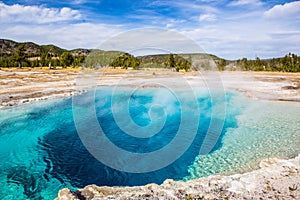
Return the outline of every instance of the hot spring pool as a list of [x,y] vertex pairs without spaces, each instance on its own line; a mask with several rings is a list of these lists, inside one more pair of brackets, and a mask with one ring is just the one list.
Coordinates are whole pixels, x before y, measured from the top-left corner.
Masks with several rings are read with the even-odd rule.
[[[247,99],[236,93],[227,93],[225,99],[226,107],[226,118],[222,132],[209,154],[199,156],[199,151],[209,125],[212,107],[218,106],[218,102],[211,102],[208,94],[204,92],[197,95],[197,101],[200,109],[197,113],[191,104],[187,112],[190,117],[199,116],[197,132],[191,144],[179,159],[164,168],[152,172],[142,173],[131,173],[115,170],[101,163],[90,154],[83,145],[77,133],[73,118],[72,98],[44,102],[0,110],[0,181],[1,199],[54,199],[57,195],[58,190],[67,187],[74,189],[90,184],[114,186],[126,186],[142,185],[153,182],[159,184],[168,178],[179,180],[187,180],[219,173],[233,173],[253,169],[262,158],[275,156],[284,157],[295,157],[300,151],[299,127],[300,121],[299,115],[300,103],[260,101]],[[158,133],[149,138],[137,138],[124,133],[118,126],[112,114],[111,93],[111,87],[97,89],[95,101],[95,111],[99,122],[106,135],[114,144],[127,151],[135,153],[146,153],[155,151],[162,148],[173,140],[181,124],[182,107],[176,98],[167,95],[160,89],[146,89],[131,96],[129,112],[131,118],[138,126],[148,126],[154,118],[158,118],[162,115],[166,115],[164,126]],[[114,95],[121,97],[116,100],[122,102],[122,91]],[[186,134],[190,134],[188,125],[184,130]],[[84,105],[80,109],[84,114]]]

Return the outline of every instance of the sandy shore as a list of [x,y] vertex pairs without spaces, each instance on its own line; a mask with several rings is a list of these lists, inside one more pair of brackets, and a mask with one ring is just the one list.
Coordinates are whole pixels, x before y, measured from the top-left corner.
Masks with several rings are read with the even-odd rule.
[[[0,108],[14,106],[52,98],[57,98],[70,96],[81,92],[89,87],[84,88],[78,87],[78,79],[81,79],[83,76],[79,69],[62,69],[58,70],[38,69],[29,70],[25,69],[14,70],[0,70]],[[300,73],[294,73],[258,72],[216,72],[212,75],[223,81],[224,90],[233,90],[238,91],[251,98],[275,100],[290,101],[300,101]],[[83,71],[96,77],[94,85],[138,85],[153,86],[158,83],[162,84],[167,82],[170,84],[178,82],[178,78],[182,78],[194,87],[207,87],[202,79],[207,75],[205,73],[199,74],[199,72],[177,73],[169,70],[159,69],[131,70],[117,69],[107,68],[109,69],[93,71]]]
[[300,101],[300,73],[292,73],[270,72],[223,72],[221,75],[225,88],[229,89],[233,89],[243,93],[247,96],[253,98],[270,100],[291,101]]
[[7,107],[14,106],[37,101],[41,100],[45,100],[50,98],[65,97],[73,94],[76,92],[73,86],[75,78],[77,77],[78,71],[74,70],[48,70],[44,69],[26,70],[22,70],[0,70],[0,107]]

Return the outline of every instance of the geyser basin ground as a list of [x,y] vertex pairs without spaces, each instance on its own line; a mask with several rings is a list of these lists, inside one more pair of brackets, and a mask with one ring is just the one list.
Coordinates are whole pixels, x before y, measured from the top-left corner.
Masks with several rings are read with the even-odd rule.
[[[197,93],[197,99],[200,109],[199,113],[192,112],[193,107],[184,110],[172,95],[167,95],[170,99],[166,103],[167,108],[151,109],[151,104],[156,98],[157,94],[162,94],[160,89],[147,88],[137,93],[131,100],[129,109],[131,116],[138,125],[147,126],[151,121],[151,117],[159,117],[162,113],[162,109],[169,111],[165,125],[161,131],[149,139],[137,139],[124,134],[113,120],[111,113],[111,87],[104,87],[97,90],[95,105],[98,119],[107,135],[114,143],[131,152],[151,152],[161,148],[173,139],[180,124],[181,108],[191,115],[200,115],[199,126],[196,136],[188,150],[176,161],[165,168],[152,172],[139,174],[122,172],[109,168],[98,161],[86,150],[77,134],[73,119],[71,98],[15,107],[16,108],[1,110],[0,115],[1,128],[0,133],[1,170],[0,175],[1,199],[30,199],[37,198],[52,199],[56,197],[59,189],[66,187],[72,188],[83,187],[88,184],[107,185],[113,186],[120,185],[140,185],[153,182],[162,183],[165,179],[170,178],[177,180],[187,180],[218,173],[230,173],[239,172],[256,168],[259,161],[263,158],[276,156],[283,157],[294,157],[300,152],[299,129],[300,120],[298,116],[300,109],[300,103],[260,101],[248,99],[236,93],[228,93],[225,99],[227,107],[225,126],[222,133],[210,154],[198,156],[200,148],[210,120],[211,108],[219,103],[210,101],[206,92]],[[116,95],[122,96],[122,91]]]

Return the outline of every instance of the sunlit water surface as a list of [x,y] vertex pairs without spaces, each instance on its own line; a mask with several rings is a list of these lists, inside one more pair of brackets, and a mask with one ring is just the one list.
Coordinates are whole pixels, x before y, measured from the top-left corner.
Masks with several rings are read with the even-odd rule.
[[[246,99],[238,94],[230,93],[226,94],[225,102],[227,106],[226,119],[222,133],[213,149],[209,154],[199,156],[199,151],[210,122],[211,110],[212,106],[216,106],[219,102],[212,102],[207,92],[200,92],[196,94],[200,113],[194,113],[193,103],[188,111],[190,115],[200,116],[199,127],[196,136],[188,150],[176,161],[163,169],[147,173],[129,173],[118,171],[106,166],[94,158],[86,149],[79,138],[73,121],[72,104],[72,99],[57,100],[0,110],[0,198],[5,199],[54,199],[57,195],[58,190],[67,187],[74,189],[83,187],[88,184],[116,186],[127,185],[141,185],[154,182],[159,184],[168,178],[179,180],[187,180],[219,173],[228,173],[241,172],[256,168],[259,160],[269,157],[295,157],[300,151],[299,127],[300,121],[299,115],[300,107],[299,103],[260,101]],[[151,138],[138,139],[125,134],[117,125],[113,118],[111,106],[111,88],[102,88],[97,91],[95,104],[97,117],[107,137],[115,144],[128,151],[141,153],[154,151],[165,146],[176,136],[180,123],[182,107],[180,102],[173,96],[169,94],[164,96],[161,89],[146,89],[133,95],[130,101],[130,115],[136,124],[146,127],[151,121],[151,117],[159,117],[162,113],[162,109],[152,110],[149,116],[149,110],[159,96],[160,103],[167,99],[164,110],[167,114],[166,122],[162,130]],[[114,95],[123,96],[121,92]],[[186,133],[189,134],[188,127]]]

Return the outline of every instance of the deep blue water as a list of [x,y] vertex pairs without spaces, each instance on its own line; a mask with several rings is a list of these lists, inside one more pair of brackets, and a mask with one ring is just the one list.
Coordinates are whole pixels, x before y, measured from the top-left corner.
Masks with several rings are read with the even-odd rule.
[[[143,185],[149,183],[160,183],[169,178],[180,180],[189,175],[187,170],[197,157],[211,119],[211,108],[220,102],[211,102],[209,95],[205,93],[198,95],[197,100],[200,112],[196,111],[193,104],[187,103],[185,108],[180,101],[171,95],[164,96],[159,89],[145,89],[132,95],[129,102],[129,115],[137,125],[145,127],[152,123],[152,118],[158,118],[166,113],[166,118],[163,128],[151,138],[137,138],[128,134],[118,126],[112,113],[112,103],[111,88],[101,88],[96,92],[95,105],[98,121],[107,137],[117,146],[129,152],[140,153],[153,152],[162,148],[173,140],[182,122],[182,111],[187,112],[191,117],[196,116],[200,117],[197,133],[187,151],[177,160],[164,168],[152,172],[142,173],[131,173],[115,170],[105,165],[92,156],[84,146],[79,137],[74,123],[72,109],[72,98],[33,105],[28,105],[0,111],[0,181],[1,199],[11,199],[15,198],[24,199],[52,199],[56,197],[58,190],[64,187],[81,188],[89,184],[116,186],[125,186]],[[231,104],[232,94],[226,94],[226,100],[227,108],[225,124],[222,132],[211,152],[222,148],[222,140],[227,128],[233,128],[237,126],[236,117],[239,111]],[[159,100],[163,103],[165,98],[171,98],[160,106],[152,107],[159,91]],[[116,101],[122,101],[123,92],[115,93]],[[188,127],[185,134],[190,134]],[[84,105],[79,109],[84,109]]]

